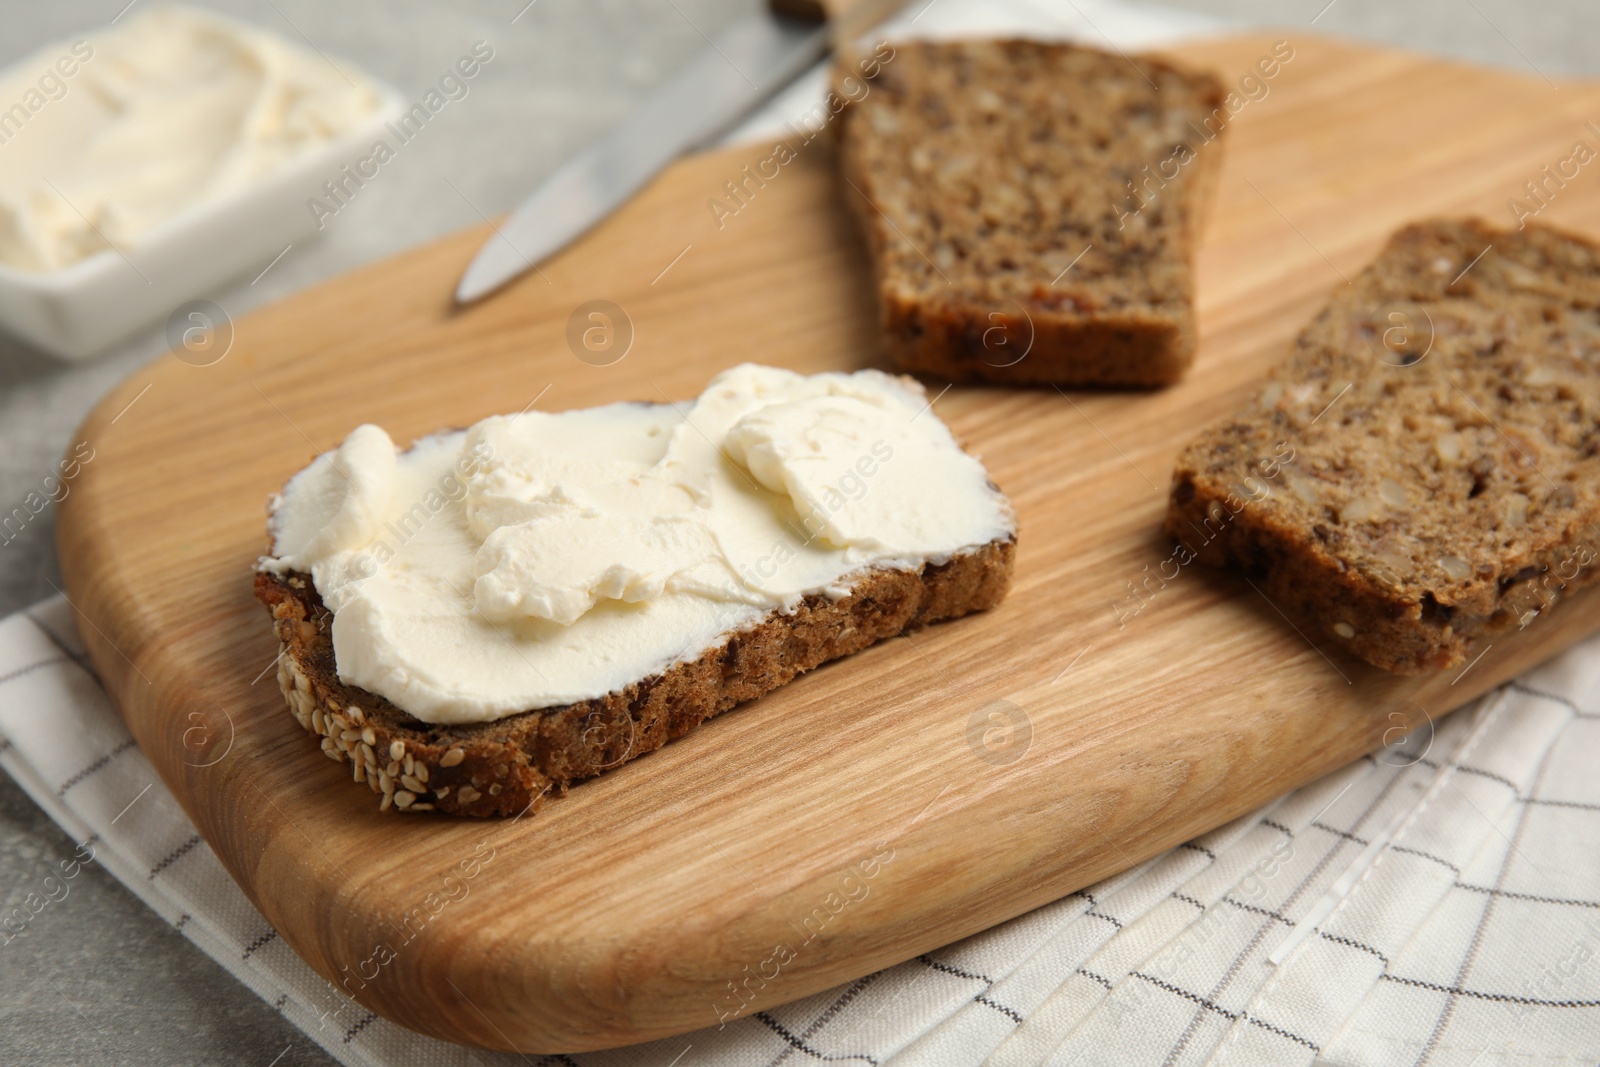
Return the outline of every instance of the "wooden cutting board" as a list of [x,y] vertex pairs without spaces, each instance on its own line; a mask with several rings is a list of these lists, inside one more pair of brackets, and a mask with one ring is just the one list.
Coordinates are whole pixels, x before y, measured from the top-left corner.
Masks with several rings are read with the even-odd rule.
[[[96,664],[143,748],[231,873],[295,951],[382,1016],[442,1038],[523,1052],[594,1049],[682,1032],[812,993],[994,925],[1172,847],[1445,713],[1600,626],[1600,598],[1580,595],[1521,634],[1499,638],[1469,670],[1410,680],[1386,676],[1343,657],[1323,635],[1299,633],[1245,583],[1190,567],[1128,614],[1128,588],[1169,554],[1158,532],[1172,459],[1182,440],[1238,402],[1302,324],[1406,219],[1466,211],[1509,222],[1507,199],[1596,135],[1600,85],[1546,81],[1300,36],[1293,57],[1237,114],[1199,264],[1201,355],[1181,386],[1150,394],[954,388],[936,410],[980,454],[1021,513],[1015,588],[998,611],[893,641],[820,670],[514,822],[386,814],[289,717],[271,678],[276,641],[249,588],[268,493],[360,421],[380,422],[400,441],[500,412],[695,396],[713,373],[743,359],[814,371],[873,365],[875,321],[868,272],[820,140],[719,220],[709,206],[769,145],[686,159],[578,245],[481,306],[454,311],[452,286],[486,232],[479,227],[322,285],[242,319],[226,358],[203,367],[165,355],[110,394],[81,430],[96,451],[61,508],[58,540],[69,591]],[[577,359],[566,338],[576,308],[599,299],[623,308],[633,333],[625,358],[606,367]],[[1243,37],[1186,45],[1179,54],[1237,84],[1273,49],[1274,37]],[[1585,169],[1557,190],[1542,217],[1600,234],[1600,172]]]

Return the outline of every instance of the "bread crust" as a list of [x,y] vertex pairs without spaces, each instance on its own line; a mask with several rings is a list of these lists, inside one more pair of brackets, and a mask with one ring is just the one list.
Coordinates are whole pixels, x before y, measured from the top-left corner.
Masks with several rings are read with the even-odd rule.
[[652,751],[711,717],[787,683],[798,674],[900,633],[996,606],[1008,590],[1015,552],[1014,535],[915,571],[880,568],[861,573],[843,599],[809,595],[791,612],[774,611],[753,627],[734,634],[696,658],[600,698],[565,706],[529,711],[484,724],[436,725],[417,720],[385,699],[339,680],[331,640],[331,618],[308,574],[256,572],[254,594],[270,611],[281,647],[277,680],[291,712],[304,729],[321,737],[322,752],[337,761],[349,760],[355,778],[380,796],[380,809],[479,816],[509,815],[537,809],[545,796]]
[[[864,96],[843,84],[864,67],[852,53],[840,56],[835,93],[850,102],[837,119],[843,195],[852,206],[873,260],[886,356],[894,368],[965,382],[1155,387],[1178,380],[1192,361],[1197,341],[1193,300],[1193,252],[1220,166],[1227,116],[1224,86],[1213,76],[1148,56],[1130,58],[1070,44],[1009,41],[896,44],[893,59],[866,65],[878,71]],[[997,96],[1001,106],[984,106],[983,91]]]
[[1183,450],[1175,467],[1165,529],[1193,559],[1240,570],[1317,645],[1337,644],[1385,671],[1411,674],[1461,665],[1493,633],[1530,624],[1600,573],[1600,244],[1541,225],[1505,232],[1476,220],[1438,220],[1404,227],[1351,285],[1343,287],[1295,341],[1289,358],[1240,412],[1214,426]]

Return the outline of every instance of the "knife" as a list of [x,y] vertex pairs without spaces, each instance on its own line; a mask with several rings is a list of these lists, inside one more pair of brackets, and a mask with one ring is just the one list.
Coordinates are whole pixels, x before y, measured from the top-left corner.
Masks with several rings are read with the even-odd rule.
[[[828,11],[820,0],[771,0],[771,10],[760,10],[732,24],[608,133],[558,168],[496,229],[463,274],[454,297],[459,305],[471,303],[495,290],[571,242],[622,204],[676,157],[724,132],[824,56],[829,48]],[[883,0],[860,0],[850,5],[849,33],[861,33],[893,6]],[[837,0],[825,5],[837,16],[844,6]]]

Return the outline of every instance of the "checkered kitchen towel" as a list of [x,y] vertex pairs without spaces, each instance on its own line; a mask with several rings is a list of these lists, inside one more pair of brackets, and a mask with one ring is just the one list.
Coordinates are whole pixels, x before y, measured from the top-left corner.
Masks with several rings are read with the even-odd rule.
[[[86,663],[69,606],[58,598],[0,623],[0,763],[80,845],[81,861],[98,863],[344,1063],[438,1065],[556,1063],[591,1065],[730,1065],[822,1062],[872,1065],[1057,1064],[1067,1067],[1332,1064],[1368,1067],[1399,1065],[1597,1064],[1600,1055],[1600,639],[1594,639],[1426,731],[1155,859],[975,937],[816,996],[714,1029],[613,1052],[538,1059],[468,1050],[409,1033],[348,1001],[286,948],[229,877],[137,748]],[[0,939],[26,923],[26,899],[0,918]]]
[[[1600,1063],[1600,639],[1587,643],[1394,751],[1384,751],[1147,863],[975,937],[805,1000],[698,1033],[613,1052],[545,1058],[478,1052],[414,1035],[355,1006],[292,954],[234,884],[135,745],[86,663],[68,604],[56,599],[0,623],[0,763],[80,845],[80,861],[98,863],[344,1064],[728,1065],[829,1063],[870,1065],[1055,1064],[1072,1067],[1210,1064],[1480,1067]],[[1206,28],[1193,17],[1097,0],[915,0],[890,32],[1020,32],[1143,48]],[[764,137],[821,96],[822,72],[812,73],[734,135]],[[1,941],[46,900],[35,893],[0,917]],[[52,879],[70,879],[78,868],[68,863]]]

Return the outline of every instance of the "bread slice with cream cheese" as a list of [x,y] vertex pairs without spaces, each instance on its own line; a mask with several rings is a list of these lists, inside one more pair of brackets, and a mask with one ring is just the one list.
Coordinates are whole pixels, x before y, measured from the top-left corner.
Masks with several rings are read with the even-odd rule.
[[703,721],[884,638],[997,605],[1009,584],[1015,543],[1015,515],[980,463],[955,441],[916,382],[873,371],[809,376],[747,365],[719,374],[693,406],[630,405],[489,419],[468,430],[423,439],[401,453],[378,427],[363,426],[292,479],[272,505],[270,554],[258,564],[254,592],[271,612],[282,649],[278,679],[291,710],[331,759],[346,761],[386,808],[493,816],[526,810],[543,796],[660,747]]

